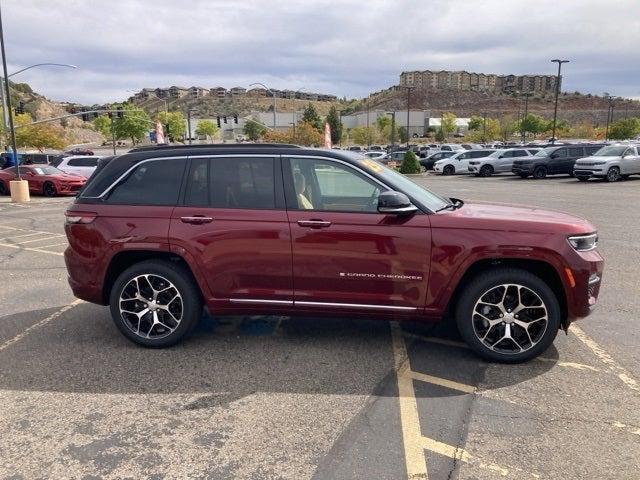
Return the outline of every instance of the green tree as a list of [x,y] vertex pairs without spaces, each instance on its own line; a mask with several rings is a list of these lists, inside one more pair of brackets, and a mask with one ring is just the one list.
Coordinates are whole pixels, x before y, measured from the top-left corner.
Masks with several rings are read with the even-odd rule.
[[500,123],[497,119],[491,118],[486,118],[486,124],[483,117],[478,117],[483,121],[479,128],[469,129],[465,137],[470,142],[484,142],[501,138]]
[[443,132],[445,137],[449,136],[456,131],[457,127],[456,122],[457,118],[455,114],[451,112],[445,112],[441,118],[441,129]]
[[444,131],[441,128],[437,130],[434,137],[437,142],[443,142],[447,139],[446,138]]
[[376,122],[375,122],[377,127],[380,132],[384,131],[385,128],[390,126],[392,122],[390,117],[386,115],[385,115],[377,117]]
[[335,106],[336,105],[332,105],[327,115],[326,120],[330,127],[331,131],[331,139],[333,144],[339,143],[342,137],[342,130],[343,126],[340,120],[340,116]]
[[416,174],[421,172],[421,167],[417,157],[413,151],[407,151],[404,156],[403,161],[400,167],[400,173],[407,174]]
[[[31,147],[42,151],[47,148],[62,149],[68,144],[64,137],[64,130],[59,126],[48,123],[33,125],[29,125],[33,120],[29,114],[14,115],[14,123],[16,127],[21,127],[15,129],[16,135],[16,142],[18,147]],[[9,140],[5,139],[5,145]]]
[[101,115],[94,120],[93,123],[95,130],[102,134],[106,138],[110,139],[112,135],[111,126],[111,119],[106,115]]
[[243,131],[247,138],[252,141],[257,141],[261,137],[267,132],[267,128],[263,125],[257,121],[253,119],[249,119],[244,123]]
[[508,141],[515,131],[517,127],[517,123],[511,115],[506,115],[501,117],[499,121],[500,135],[502,141]]
[[406,127],[402,126],[398,128],[398,136],[401,143],[406,143],[408,140],[408,132]]
[[122,107],[123,111],[123,115],[122,118],[114,118],[114,126],[116,135],[116,139],[131,139],[132,144],[142,140],[150,129],[152,125],[150,118],[147,113],[142,110],[125,103]]
[[366,126],[358,126],[351,129],[351,137],[354,143],[360,145],[369,145],[376,142],[376,139],[379,138],[379,134],[376,128],[371,126],[367,128]]
[[545,119],[538,115],[533,114],[529,114],[519,122],[517,127],[518,131],[533,134],[534,137],[542,132],[546,131],[548,123]]
[[474,115],[470,119],[467,127],[469,131],[478,131],[483,129],[484,123],[484,117],[482,117]]
[[621,119],[611,124],[609,128],[609,139],[622,140],[633,138],[640,134],[640,119],[638,118],[632,117],[630,118]]
[[171,111],[167,112],[160,112],[157,114],[157,118],[164,126],[165,130],[165,134],[169,139],[172,142],[183,140],[186,133],[186,124],[184,116],[181,111]]
[[195,135],[207,137],[211,140],[217,135],[219,130],[217,126],[213,121],[204,119],[203,120],[199,120],[195,131]]
[[304,109],[302,121],[314,126],[317,130],[321,132],[323,131],[324,125],[321,119],[312,103],[309,103],[305,109]]

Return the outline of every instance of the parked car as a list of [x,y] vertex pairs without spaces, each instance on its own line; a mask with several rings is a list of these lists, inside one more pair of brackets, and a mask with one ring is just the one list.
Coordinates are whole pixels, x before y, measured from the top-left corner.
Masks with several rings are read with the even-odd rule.
[[52,153],[25,153],[20,155],[20,163],[24,165],[36,164],[47,165],[51,165],[55,166],[55,163],[60,159],[64,157],[60,154]]
[[461,145],[457,144],[443,144],[439,146],[439,150],[444,151],[452,151],[457,152],[465,150]]
[[69,244],[64,254],[71,288],[78,299],[109,306],[115,326],[131,341],[149,347],[167,347],[185,339],[202,317],[203,304],[215,315],[245,315],[250,314],[355,316],[436,321],[451,310],[463,338],[476,353],[493,361],[520,362],[536,357],[549,347],[560,329],[589,314],[599,294],[604,261],[597,251],[597,229],[585,219],[531,207],[465,203],[461,200],[443,198],[420,187],[406,177],[371,160],[337,151],[262,144],[148,148],[105,159],[66,213],[65,229]]
[[89,178],[97,168],[98,162],[102,157],[98,156],[71,156],[67,157],[64,157],[57,166],[58,169],[64,172],[81,176],[87,178]]
[[361,151],[364,149],[360,146],[356,146],[358,145],[354,146],[349,146],[348,149],[350,151]]
[[510,172],[515,158],[528,157],[532,156],[531,149],[519,148],[502,149],[491,152],[487,156],[469,161],[468,168],[469,172],[477,176],[486,177],[490,176],[496,173]]
[[369,147],[369,151],[382,151],[384,150],[382,146],[378,145],[372,145]]
[[425,145],[419,147],[417,154],[419,158],[426,158],[435,150],[432,147]]
[[[59,195],[75,195],[85,184],[86,178],[80,176],[67,174],[50,165],[22,165],[19,167],[22,178],[28,182],[29,191],[34,194],[41,194],[51,197]],[[8,195],[10,191],[10,181],[15,179],[16,175],[16,167],[12,167],[0,171],[0,195]]]
[[377,160],[387,166],[391,162],[395,162],[397,165],[401,164],[404,159],[404,157],[408,150],[396,150],[376,159]]
[[614,182],[622,178],[626,178],[631,175],[640,174],[640,146],[632,144],[616,144],[604,146],[591,156],[577,160],[574,166],[574,176],[581,181],[585,181],[591,178],[601,178],[610,182]]
[[476,144],[466,143],[461,144],[461,146],[467,150],[476,150],[484,148],[482,145]]
[[90,149],[77,147],[79,148],[74,148],[65,152],[66,155],[94,155],[94,152]]
[[425,158],[419,160],[420,164],[427,170],[433,170],[435,162],[443,159],[448,158],[455,154],[457,152],[449,151],[439,151],[429,155]]
[[367,151],[369,152],[364,152],[364,155],[369,158],[375,159],[379,159],[386,156],[385,152],[381,151]]
[[485,157],[492,152],[489,150],[483,149],[481,150],[462,150],[449,157],[435,162],[433,168],[435,172],[445,175],[451,175],[456,174],[469,173],[469,161],[472,159]]
[[542,149],[530,158],[515,160],[512,167],[512,172],[522,178],[526,178],[530,175],[537,179],[545,178],[548,175],[565,174],[573,176],[574,165],[577,159],[590,156],[601,148],[603,144],[578,144],[576,145],[567,145],[555,146]]

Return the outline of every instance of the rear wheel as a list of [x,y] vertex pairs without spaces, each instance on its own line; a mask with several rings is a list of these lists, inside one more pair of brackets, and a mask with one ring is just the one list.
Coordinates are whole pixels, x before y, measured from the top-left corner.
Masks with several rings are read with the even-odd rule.
[[538,166],[540,167],[536,167],[533,173],[533,177],[536,179],[542,179],[546,177],[547,173],[547,169],[543,166]]
[[443,175],[451,175],[455,174],[455,169],[453,165],[446,165],[443,169]]
[[494,172],[493,167],[490,165],[484,165],[480,168],[479,175],[479,176],[483,177],[487,177],[491,176]]
[[608,171],[606,176],[605,178],[607,182],[615,182],[619,180],[620,178],[620,171],[618,167],[611,167]]
[[176,344],[192,331],[202,315],[202,302],[199,290],[189,271],[185,268],[170,262],[158,260],[151,260],[136,264],[124,271],[117,279],[113,286],[110,297],[110,307],[112,318],[118,329],[130,340],[145,347],[162,348]]
[[46,182],[43,187],[43,194],[48,197],[53,197],[57,195],[57,190],[55,186],[52,182]]
[[461,335],[473,351],[487,360],[508,363],[514,363],[526,361],[536,357],[547,349],[556,337],[560,324],[560,308],[557,298],[547,284],[538,277],[526,271],[518,269],[502,268],[477,277],[466,286],[456,309],[456,322]]

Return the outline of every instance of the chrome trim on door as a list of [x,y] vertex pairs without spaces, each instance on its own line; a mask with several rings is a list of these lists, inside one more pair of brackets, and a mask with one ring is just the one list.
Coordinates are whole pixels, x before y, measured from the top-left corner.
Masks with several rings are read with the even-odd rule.
[[230,303],[249,303],[264,304],[285,305],[292,306],[294,302],[290,300],[274,300],[260,299],[238,298],[230,298]]
[[295,305],[306,306],[319,306],[349,308],[379,309],[388,310],[394,310],[409,311],[416,310],[416,307],[383,305],[363,304],[341,303],[323,302],[297,301],[297,299],[294,303]]

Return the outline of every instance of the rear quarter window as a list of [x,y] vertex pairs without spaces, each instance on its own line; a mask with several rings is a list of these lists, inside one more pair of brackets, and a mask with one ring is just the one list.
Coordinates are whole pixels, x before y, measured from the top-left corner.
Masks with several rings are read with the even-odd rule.
[[165,160],[155,160],[141,163],[123,180],[112,189],[107,199],[107,203],[112,204],[147,205],[158,206],[168,206],[177,204],[182,177],[186,163],[185,159],[167,159]]

